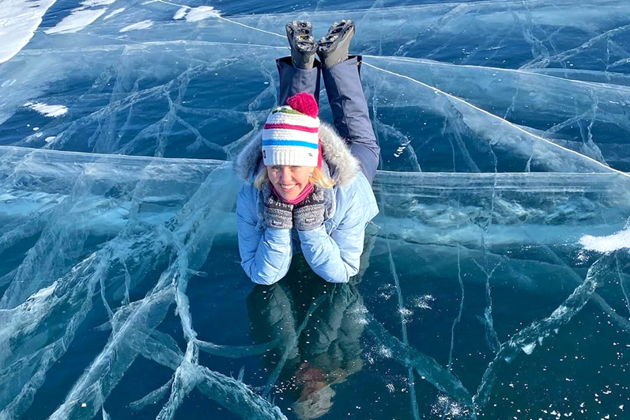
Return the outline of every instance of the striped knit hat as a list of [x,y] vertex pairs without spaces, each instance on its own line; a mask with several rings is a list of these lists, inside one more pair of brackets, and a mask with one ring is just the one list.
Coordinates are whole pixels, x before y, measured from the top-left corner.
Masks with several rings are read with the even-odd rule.
[[262,147],[263,161],[266,166],[280,165],[301,166],[314,166],[321,167],[321,155],[318,136],[320,122],[318,116],[318,105],[312,94],[301,92],[287,99],[287,105],[275,108],[268,117],[262,133]]

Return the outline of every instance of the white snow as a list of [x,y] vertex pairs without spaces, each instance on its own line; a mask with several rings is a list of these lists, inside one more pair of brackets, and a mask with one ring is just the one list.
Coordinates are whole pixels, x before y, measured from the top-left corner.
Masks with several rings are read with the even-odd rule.
[[68,108],[63,105],[48,105],[44,103],[35,103],[27,102],[24,106],[28,107],[48,117],[57,117],[65,114],[68,112]]
[[417,297],[413,299],[413,305],[418,308],[425,309],[432,309],[431,304],[436,299],[431,295],[422,295],[424,296]]
[[192,8],[185,17],[187,22],[195,22],[203,20],[208,18],[215,17],[220,17],[220,11],[215,9],[211,6],[199,6],[201,7]]
[[125,8],[120,8],[116,9],[103,18],[103,20],[107,20],[116,15],[127,9]]
[[138,22],[134,24],[129,25],[121,29],[122,30],[118,31],[122,33],[134,30],[141,30],[149,28],[153,25],[153,21],[149,20],[143,20],[145,21]]
[[528,355],[531,355],[536,346],[536,342],[533,342],[522,347],[523,352]]
[[410,310],[406,308],[400,308],[398,311],[400,314],[406,317],[407,316],[412,316],[413,314],[414,313]]
[[57,287],[57,283],[55,280],[50,286],[41,288],[39,290],[29,297],[30,300],[40,300],[45,298],[49,296],[54,292],[56,287]]
[[580,243],[586,250],[590,250],[605,253],[625,248],[630,248],[630,227],[627,228],[614,234],[607,236],[599,236],[585,235],[580,239]]
[[115,3],[116,0],[86,0],[81,3],[81,5],[88,7],[92,7],[110,5],[110,4]]
[[187,6],[183,6],[177,10],[173,17],[174,20],[179,20],[184,19],[188,22],[195,22],[214,17],[220,17],[220,11],[215,9],[211,6],[201,6],[194,8]]
[[557,308],[556,308],[550,316],[551,319],[560,317],[568,312],[569,308],[564,305],[561,305]]
[[30,40],[41,23],[43,16],[50,7],[54,4],[56,0],[43,0],[28,2],[21,0],[3,0],[0,9],[0,44],[0,63],[8,61],[20,51]]
[[71,14],[62,19],[56,26],[45,31],[48,34],[58,34],[75,33],[80,31],[95,21],[106,12],[107,8],[97,9],[88,9],[80,8],[72,11]]
[[391,358],[392,356],[392,350],[384,346],[381,346],[378,351],[380,355],[386,358]]
[[190,9],[190,7],[186,6],[182,6],[181,8],[177,10],[177,11],[173,17],[174,20],[179,20],[184,18]]

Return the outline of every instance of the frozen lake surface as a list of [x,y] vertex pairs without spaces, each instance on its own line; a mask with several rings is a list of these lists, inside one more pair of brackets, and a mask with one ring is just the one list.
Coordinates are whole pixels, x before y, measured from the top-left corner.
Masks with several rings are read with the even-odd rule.
[[[626,0],[430,2],[424,1],[276,2],[228,1],[0,0],[0,419],[337,419],[489,419],[630,418],[630,17]],[[309,19],[320,37],[333,21],[350,17],[358,25],[352,52],[364,54],[363,82],[383,156],[374,186],[381,212],[369,227],[360,275],[347,285],[324,284],[297,257],[287,278],[271,287],[254,286],[240,268],[236,238],[235,199],[239,184],[229,162],[258,131],[276,100],[275,58],[288,54],[283,24],[293,19]],[[322,100],[322,118],[331,121],[330,107]]]

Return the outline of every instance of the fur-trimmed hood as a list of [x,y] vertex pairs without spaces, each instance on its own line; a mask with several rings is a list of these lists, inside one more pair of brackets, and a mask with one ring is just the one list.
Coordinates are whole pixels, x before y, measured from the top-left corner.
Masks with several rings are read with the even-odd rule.
[[[351,153],[349,148],[344,141],[335,131],[331,126],[321,121],[319,131],[319,137],[322,147],[323,159],[328,166],[332,178],[337,185],[346,185],[352,182],[352,181],[360,169],[359,162]],[[239,177],[246,181],[250,181],[251,177],[258,168],[262,159],[262,143],[261,139],[262,133],[260,133],[238,154],[234,166],[235,170]]]

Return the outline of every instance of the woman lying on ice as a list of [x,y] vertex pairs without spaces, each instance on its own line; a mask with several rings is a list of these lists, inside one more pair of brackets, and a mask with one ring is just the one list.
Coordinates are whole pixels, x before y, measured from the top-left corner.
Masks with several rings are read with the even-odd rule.
[[[246,182],[241,188],[237,201],[238,239],[242,267],[253,282],[267,285],[275,283],[286,275],[294,252],[301,251],[312,270],[328,282],[343,283],[358,272],[366,224],[379,212],[371,186],[378,163],[380,150],[373,131],[359,75],[361,56],[348,58],[348,47],[354,32],[353,21],[343,21],[332,25],[327,35],[317,43],[313,39],[311,23],[297,20],[286,26],[292,56],[277,60],[280,84],[279,103],[285,105],[274,109],[267,119],[261,136],[249,143],[236,159],[236,171]],[[318,119],[318,102],[321,74],[333,115],[336,130]],[[315,60],[315,52],[321,61]]]

